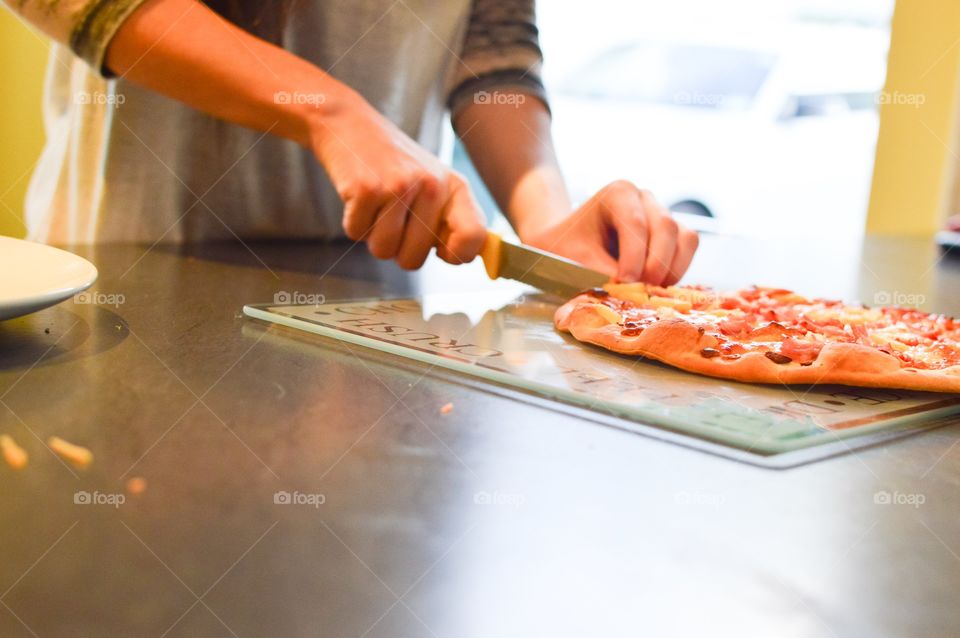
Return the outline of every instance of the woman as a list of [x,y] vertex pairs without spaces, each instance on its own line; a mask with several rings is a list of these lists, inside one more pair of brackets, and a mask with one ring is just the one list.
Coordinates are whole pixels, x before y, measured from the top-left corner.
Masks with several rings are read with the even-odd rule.
[[203,3],[184,0],[4,0],[56,41],[48,74],[45,110],[48,142],[31,183],[26,212],[30,238],[53,243],[126,241],[165,242],[284,237],[331,238],[343,235],[366,242],[371,253],[410,269],[420,267],[432,248],[450,264],[473,260],[485,237],[481,214],[463,179],[435,158],[446,110],[485,183],[524,242],[573,258],[622,280],[672,284],[686,271],[697,245],[696,234],[681,226],[647,193],[626,182],[614,182],[573,212],[554,154],[547,103],[538,72],[541,61],[532,0],[367,0]]

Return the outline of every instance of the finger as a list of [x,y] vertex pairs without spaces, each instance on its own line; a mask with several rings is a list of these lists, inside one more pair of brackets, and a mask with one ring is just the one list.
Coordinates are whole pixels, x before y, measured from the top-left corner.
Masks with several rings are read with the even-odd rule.
[[643,270],[642,281],[656,285],[663,284],[668,275],[676,253],[679,231],[679,226],[675,220],[650,197],[647,201],[648,222],[650,227],[650,240],[648,254]]
[[602,191],[586,202],[566,220],[563,229],[545,237],[541,236],[530,240],[535,247],[565,257],[614,279],[617,271],[616,248],[617,235],[615,225],[608,217],[612,218],[612,212],[603,210],[602,201],[604,195]]
[[604,274],[613,279],[617,278],[618,266],[618,262],[604,250],[600,249],[582,255],[578,255],[570,257],[574,260],[591,269]]
[[421,268],[431,249],[439,243],[438,229],[446,195],[446,188],[437,181],[430,179],[422,183],[419,194],[411,206],[403,236],[397,255],[397,262],[402,268],[410,270]]
[[681,227],[679,232],[678,241],[678,246],[668,273],[663,285],[673,285],[680,281],[680,280],[689,267],[699,244],[699,236],[696,232],[685,227]]
[[380,211],[366,240],[371,254],[380,259],[391,259],[397,255],[402,239],[408,215],[409,209],[417,194],[414,189],[408,192],[401,197],[395,197],[385,206]]
[[377,193],[375,189],[365,187],[357,189],[357,193],[345,198],[344,209],[343,228],[345,233],[351,240],[358,241],[365,239],[365,235],[369,232],[376,218],[377,213],[387,202],[383,193]]
[[486,237],[486,231],[479,207],[464,183],[458,182],[452,186],[450,196],[444,210],[442,229],[440,236],[441,241],[437,248],[437,255],[446,262],[453,264],[470,263],[479,252]]
[[633,185],[617,183],[615,188],[611,188],[610,194],[604,198],[603,203],[608,223],[615,229],[617,237],[617,260],[616,277],[618,281],[630,282],[640,280],[648,253],[649,229],[639,192]]

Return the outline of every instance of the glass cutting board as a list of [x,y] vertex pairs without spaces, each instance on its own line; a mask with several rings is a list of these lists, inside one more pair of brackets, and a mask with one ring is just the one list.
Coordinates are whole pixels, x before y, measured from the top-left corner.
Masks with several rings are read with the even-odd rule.
[[695,375],[641,358],[618,355],[574,340],[554,329],[552,318],[556,305],[538,296],[505,297],[496,293],[446,294],[410,299],[382,299],[301,305],[248,305],[243,310],[249,316],[363,346],[465,374],[618,420],[621,427],[649,430],[649,426],[762,457],[819,448],[809,459],[852,449],[855,436],[857,447],[890,436],[942,424],[944,417],[960,412],[960,395],[831,386],[793,386],[746,384]]

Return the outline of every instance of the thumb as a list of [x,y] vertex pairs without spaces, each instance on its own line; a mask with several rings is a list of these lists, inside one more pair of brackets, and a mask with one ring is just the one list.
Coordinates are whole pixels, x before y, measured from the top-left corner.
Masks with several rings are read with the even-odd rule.
[[455,179],[448,201],[444,210],[439,235],[439,242],[436,250],[438,257],[451,264],[469,263],[475,258],[481,249],[487,234],[480,209],[465,183]]
[[575,261],[591,269],[604,274],[613,279],[616,275],[618,271],[618,263],[606,250],[604,246],[604,242],[601,240],[592,245],[590,252],[570,257]]

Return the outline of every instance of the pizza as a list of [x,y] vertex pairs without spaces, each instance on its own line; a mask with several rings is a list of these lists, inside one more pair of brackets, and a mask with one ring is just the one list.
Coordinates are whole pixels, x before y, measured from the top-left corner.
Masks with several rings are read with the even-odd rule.
[[622,354],[643,356],[694,373],[751,383],[808,384],[823,383],[950,392],[960,392],[960,320],[903,307],[870,307],[805,297],[787,289],[759,287],[721,293],[699,286],[653,286],[640,283],[613,283],[580,294],[556,310],[555,326],[578,340]]

